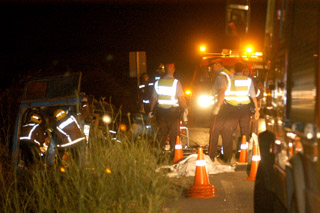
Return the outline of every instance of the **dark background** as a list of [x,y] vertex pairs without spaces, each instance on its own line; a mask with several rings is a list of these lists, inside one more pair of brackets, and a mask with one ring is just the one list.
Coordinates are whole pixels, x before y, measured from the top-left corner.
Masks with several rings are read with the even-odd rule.
[[[197,1],[73,1],[26,1],[0,2],[1,46],[1,89],[11,87],[34,76],[53,75],[68,72],[81,71],[83,75],[83,89],[88,93],[99,96],[112,97],[119,104],[127,104],[120,101],[120,96],[127,97],[135,95],[136,79],[129,79],[129,51],[146,51],[147,57],[147,72],[152,76],[160,63],[174,62],[176,66],[176,76],[181,80],[184,87],[188,87],[195,67],[199,61],[199,44],[206,44],[209,52],[219,52],[224,48],[239,48],[239,38],[232,38],[225,35],[225,1],[210,1],[201,0]],[[257,50],[263,51],[263,43],[266,8],[266,1],[260,0],[251,2],[251,12],[250,33],[242,39],[242,43],[252,43]]]

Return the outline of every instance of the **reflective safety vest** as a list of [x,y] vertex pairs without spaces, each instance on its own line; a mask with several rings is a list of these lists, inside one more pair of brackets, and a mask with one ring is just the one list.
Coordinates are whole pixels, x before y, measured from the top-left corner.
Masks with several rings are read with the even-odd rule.
[[150,104],[151,93],[154,85],[154,83],[150,82],[146,84],[143,84],[139,85],[140,94],[142,97],[142,103],[145,104]]
[[82,132],[78,123],[74,116],[71,116],[69,117],[58,124],[56,128],[60,134],[58,134],[58,136],[61,140],[59,144],[57,146],[58,148],[62,148],[69,147],[75,144],[86,141],[85,140],[85,137]]
[[[225,76],[227,80],[227,86],[225,94],[226,93],[228,92],[226,91],[230,91],[231,85],[231,81],[229,73],[231,72],[226,69],[223,69],[223,71],[219,72],[218,75]],[[217,103],[218,99],[218,92],[217,90],[215,95],[214,93],[213,102],[216,103]],[[210,90],[210,95],[212,96],[211,92]]]
[[42,146],[45,140],[45,133],[43,129],[41,128],[39,124],[33,123],[29,123],[27,124],[22,126],[20,137],[19,139],[25,141],[26,141]]
[[179,106],[178,101],[178,99],[176,95],[178,79],[161,79],[155,83],[155,90],[158,95],[158,106],[161,108],[166,108],[177,107]]
[[231,85],[230,90],[227,90],[225,94],[225,100],[230,104],[236,106],[242,104],[248,104],[250,103],[249,94],[249,89],[252,83],[252,80],[246,76],[240,75],[235,75],[233,79],[231,81]]

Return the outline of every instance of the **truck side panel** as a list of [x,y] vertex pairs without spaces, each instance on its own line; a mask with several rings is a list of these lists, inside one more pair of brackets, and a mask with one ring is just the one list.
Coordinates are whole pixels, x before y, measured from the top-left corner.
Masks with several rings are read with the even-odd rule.
[[288,105],[288,118],[291,120],[309,123],[313,123],[316,122],[317,114],[316,109],[317,111],[317,83],[319,51],[319,10],[317,5],[311,2],[307,3],[303,1],[295,1],[292,18],[293,26],[291,35],[289,62],[289,67],[291,80],[290,84],[291,94],[291,105]]

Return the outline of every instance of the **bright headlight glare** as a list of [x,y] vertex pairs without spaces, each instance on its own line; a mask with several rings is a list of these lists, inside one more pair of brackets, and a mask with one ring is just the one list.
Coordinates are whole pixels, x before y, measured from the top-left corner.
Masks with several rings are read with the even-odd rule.
[[110,124],[112,120],[110,116],[108,115],[104,115],[102,119],[104,123],[109,124]]
[[202,95],[198,98],[198,104],[202,107],[208,107],[214,103],[213,101],[213,97],[212,96]]

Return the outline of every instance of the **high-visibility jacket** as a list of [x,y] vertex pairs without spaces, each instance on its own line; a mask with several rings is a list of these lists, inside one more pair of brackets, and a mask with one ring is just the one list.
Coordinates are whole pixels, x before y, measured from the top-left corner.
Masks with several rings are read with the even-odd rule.
[[[218,73],[218,75],[223,76],[227,79],[227,85],[226,92],[229,91],[230,91],[231,83],[230,74],[232,73],[226,69],[224,69]],[[215,104],[218,100],[218,91],[216,91],[215,95],[214,93],[213,101]],[[212,96],[212,91],[210,91],[210,96]]]
[[65,118],[57,124],[56,129],[58,130],[57,135],[60,140],[59,141],[57,147],[59,148],[63,148],[70,147],[81,142],[85,142],[85,137],[81,130],[79,125],[77,121],[74,116],[70,116]]
[[141,102],[144,104],[150,104],[151,95],[154,84],[154,83],[151,82],[147,82],[147,83],[139,85],[139,91],[141,98]]
[[155,83],[155,90],[158,95],[158,106],[161,108],[166,108],[177,107],[179,106],[178,99],[176,95],[178,80],[173,78],[171,79],[161,79]]
[[36,144],[37,145],[41,147],[43,144],[45,140],[45,132],[44,130],[39,124],[35,123],[32,122],[22,126],[21,131],[20,138],[18,139],[25,141]]
[[231,81],[231,85],[230,90],[227,90],[225,94],[225,99],[228,103],[232,105],[237,106],[241,104],[248,104],[250,103],[249,94],[249,90],[252,83],[252,80],[246,76],[242,75],[235,75],[233,79]]

